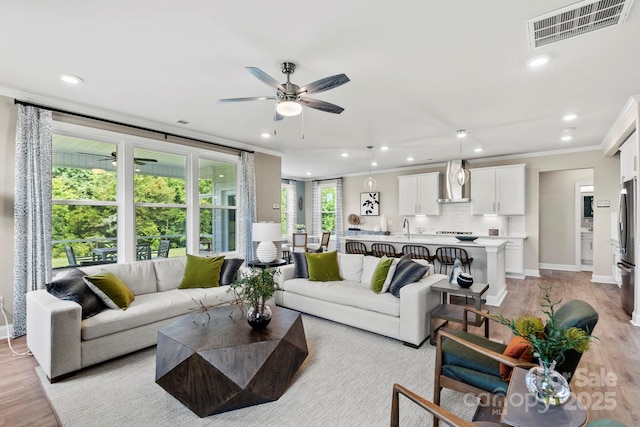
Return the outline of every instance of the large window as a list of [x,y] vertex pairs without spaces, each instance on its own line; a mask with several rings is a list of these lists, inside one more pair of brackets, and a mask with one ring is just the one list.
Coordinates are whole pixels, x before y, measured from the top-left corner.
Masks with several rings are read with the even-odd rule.
[[170,240],[170,255],[184,255],[186,251],[186,210],[187,206],[186,197],[186,159],[184,155],[168,153],[140,148],[135,148],[133,161],[134,173],[134,191],[136,242],[136,259],[146,259],[158,251],[161,240]]
[[201,251],[220,252],[234,251],[236,247],[236,165],[207,159],[199,159],[199,189],[200,227],[199,246]]
[[282,236],[291,236],[295,231],[296,227],[296,191],[295,184],[285,183],[281,183],[281,218]]
[[162,241],[170,241],[169,257],[180,256],[186,253],[203,254],[236,250],[236,172],[237,156],[190,147],[56,122],[53,140],[53,267],[59,267],[90,262],[127,262],[152,258],[164,254],[158,252]]
[[324,184],[319,186],[320,205],[321,211],[320,213],[321,217],[321,231],[330,231],[335,233],[336,215],[336,184]]
[[[116,144],[56,134],[53,136],[52,207],[52,264],[54,268],[71,265],[75,256],[76,263],[102,258],[100,248],[116,247],[118,224],[117,213],[117,179],[115,163]],[[113,255],[109,253],[109,258],[114,259]]]

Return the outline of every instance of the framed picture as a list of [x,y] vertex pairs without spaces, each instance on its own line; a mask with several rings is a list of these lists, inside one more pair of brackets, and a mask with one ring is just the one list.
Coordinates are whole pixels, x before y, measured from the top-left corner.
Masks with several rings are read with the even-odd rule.
[[380,192],[365,192],[361,193],[360,200],[360,214],[364,216],[379,216],[380,214],[379,210],[380,206],[379,202],[380,198]]

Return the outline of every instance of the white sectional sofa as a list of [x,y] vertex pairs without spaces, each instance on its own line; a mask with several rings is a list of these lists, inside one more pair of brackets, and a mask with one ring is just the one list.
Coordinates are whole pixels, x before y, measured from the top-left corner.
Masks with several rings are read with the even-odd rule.
[[275,295],[276,304],[285,307],[359,328],[403,341],[407,345],[418,347],[429,337],[429,314],[440,302],[440,293],[430,290],[431,285],[449,277],[441,274],[433,274],[433,265],[420,281],[401,287],[399,299],[388,292],[377,294],[371,289],[371,280],[380,258],[356,254],[348,254],[338,253],[338,262],[342,281],[319,282],[295,277],[295,266],[292,264],[280,267],[280,274],[275,277],[283,291],[277,291]]
[[232,300],[232,294],[227,292],[228,286],[208,288],[178,289],[185,271],[186,257],[142,261],[126,264],[109,264],[94,266],[80,267],[88,276],[104,270],[113,272],[134,292],[135,298],[126,310],[106,309],[82,321],[82,309],[78,303],[60,299],[43,289],[27,293],[27,345],[48,377],[52,382],[63,378],[82,368],[142,349],[156,344],[158,330],[188,313],[190,309],[196,307],[195,301],[206,300],[207,305]]

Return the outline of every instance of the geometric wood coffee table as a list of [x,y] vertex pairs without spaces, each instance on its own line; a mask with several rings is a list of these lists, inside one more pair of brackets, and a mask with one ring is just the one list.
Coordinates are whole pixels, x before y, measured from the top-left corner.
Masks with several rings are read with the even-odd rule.
[[201,417],[276,400],[283,395],[308,354],[301,313],[280,307],[272,307],[272,319],[266,329],[258,330],[252,329],[245,318],[237,320],[228,317],[231,307],[220,307],[210,311],[211,319],[203,326],[200,319],[193,323],[195,315],[189,314],[158,332],[156,363],[156,383],[194,412]]

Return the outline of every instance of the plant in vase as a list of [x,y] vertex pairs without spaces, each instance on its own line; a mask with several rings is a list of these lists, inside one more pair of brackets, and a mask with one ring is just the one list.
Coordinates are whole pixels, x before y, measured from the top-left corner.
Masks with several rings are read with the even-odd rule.
[[270,307],[266,304],[266,300],[270,298],[276,291],[280,289],[275,280],[275,276],[280,273],[278,269],[272,268],[261,269],[252,267],[247,269],[241,273],[239,280],[230,285],[230,287],[240,299],[246,303],[248,307],[247,314],[247,319],[250,325],[256,329],[261,329],[266,327],[270,322],[272,313]]
[[558,405],[566,402],[571,394],[567,380],[559,373],[555,371],[555,366],[564,359],[564,351],[573,350],[583,353],[589,350],[591,339],[597,339],[597,337],[590,335],[584,330],[576,327],[566,328],[558,325],[555,315],[555,307],[563,300],[555,301],[551,299],[551,287],[543,288],[545,292],[541,305],[547,317],[546,326],[541,318],[531,315],[523,315],[514,320],[508,320],[501,315],[495,318],[511,329],[514,334],[523,338],[529,343],[533,355],[541,366],[529,369],[526,379],[528,389],[534,395],[536,399],[547,404]]

